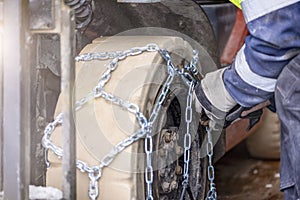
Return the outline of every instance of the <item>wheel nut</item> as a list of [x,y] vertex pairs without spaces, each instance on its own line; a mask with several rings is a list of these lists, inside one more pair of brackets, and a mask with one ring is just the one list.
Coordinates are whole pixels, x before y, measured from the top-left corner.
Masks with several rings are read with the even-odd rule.
[[169,192],[170,190],[170,183],[166,182],[163,182],[162,184],[162,188],[164,192]]
[[178,183],[176,181],[172,181],[171,184],[171,190],[174,190],[178,188]]
[[177,175],[181,175],[182,173],[182,167],[180,166],[176,166],[175,171],[175,172]]
[[167,143],[171,142],[172,138],[171,140],[171,134],[167,132],[166,132],[164,136],[164,139],[166,143]]

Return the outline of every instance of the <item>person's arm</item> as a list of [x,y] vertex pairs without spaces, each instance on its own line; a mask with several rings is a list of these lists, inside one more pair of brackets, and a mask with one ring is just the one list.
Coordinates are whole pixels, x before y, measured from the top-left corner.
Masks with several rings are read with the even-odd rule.
[[[275,88],[276,80],[285,65],[300,52],[300,3],[294,0],[290,1],[276,0],[271,1],[257,0],[245,0],[241,4],[250,35],[246,39],[245,44],[238,53],[231,67],[224,72],[224,83],[226,88],[237,103],[245,107],[251,107],[270,98]],[[288,5],[282,8],[277,7]]]
[[236,104],[245,107],[252,107],[270,98],[275,90],[276,80],[285,65],[300,52],[300,0],[275,0],[271,1],[267,0],[244,0],[241,5],[250,35],[246,39],[245,44],[239,51],[234,61],[230,67],[212,72],[206,75],[202,81],[196,87],[195,92],[200,106],[210,115],[218,119],[225,116]]

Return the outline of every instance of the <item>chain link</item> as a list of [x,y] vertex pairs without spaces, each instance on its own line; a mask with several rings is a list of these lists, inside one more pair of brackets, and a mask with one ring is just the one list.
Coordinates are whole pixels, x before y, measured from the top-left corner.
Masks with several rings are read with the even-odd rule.
[[[145,181],[147,185],[147,193],[146,200],[153,200],[152,188],[153,180],[153,174],[152,159],[153,143],[151,134],[152,128],[153,125],[164,102],[170,89],[170,85],[172,82],[174,78],[174,71],[172,67],[169,65],[173,65],[172,61],[170,56],[166,59],[168,70],[168,74],[169,74],[161,90],[160,94],[157,99],[155,105],[154,103],[153,109],[149,118],[148,125],[146,128],[147,136],[146,134],[145,143],[146,160],[145,177]],[[169,55],[167,51],[164,51],[164,52],[160,50],[159,52],[164,54]]]
[[[146,200],[153,200],[152,188],[153,180],[152,153],[153,152],[152,127],[157,117],[170,89],[170,86],[174,78],[175,72],[180,75],[184,81],[188,84],[189,88],[187,99],[187,103],[185,115],[185,119],[187,128],[184,138],[184,179],[183,183],[184,189],[181,194],[183,195],[188,184],[189,172],[190,149],[192,140],[190,132],[190,124],[192,120],[192,102],[193,100],[192,95],[194,87],[194,78],[198,73],[196,65],[198,61],[198,52],[194,50],[192,61],[181,70],[175,67],[167,50],[161,49],[155,44],[149,44],[143,47],[137,47],[122,51],[116,51],[89,53],[80,55],[75,58],[77,62],[81,61],[104,60],[112,59],[109,63],[106,70],[101,76],[98,83],[93,90],[87,96],[82,98],[76,102],[76,111],[80,109],[86,104],[92,100],[101,97],[110,102],[125,109],[135,115],[141,128],[139,130],[115,145],[111,151],[101,159],[99,166],[90,167],[86,162],[79,160],[76,161],[76,167],[82,172],[88,173],[90,181],[88,192],[90,199],[95,199],[99,196],[98,185],[99,179],[101,178],[103,168],[109,166],[119,153],[123,151],[124,149],[140,139],[145,138],[146,167],[145,168],[145,181],[147,185],[147,191]],[[154,105],[148,121],[137,105],[126,101],[118,97],[103,90],[106,83],[110,80],[113,71],[117,69],[119,61],[124,60],[126,57],[139,55],[145,52],[153,52],[158,51],[165,60],[168,68],[168,76]],[[45,150],[45,161],[48,167],[51,165],[47,157],[49,149],[61,159],[63,155],[63,150],[52,142],[50,138],[55,128],[63,123],[62,118],[62,112],[55,119],[55,120],[47,125],[44,131],[44,135],[42,139],[42,144]],[[213,182],[214,177],[214,173],[208,173]]]
[[198,57],[198,52],[197,50],[193,50],[193,57],[190,63],[184,67],[187,71],[189,71],[195,76],[197,76],[199,73],[197,66],[199,55]]
[[[94,172],[92,172],[88,175],[90,179],[90,181],[88,193],[91,200],[95,200],[98,196],[99,194],[98,183],[98,179],[96,177]],[[100,176],[101,178],[101,175]]]
[[207,150],[208,160],[209,162],[207,170],[208,170],[208,178],[210,183],[209,186],[209,191],[208,191],[206,199],[209,200],[217,200],[217,194],[215,185],[214,181],[215,177],[213,164],[212,161],[213,153],[213,149],[212,136],[211,131],[209,127],[206,127],[207,137],[208,141],[207,142]]
[[147,185],[147,193],[146,200],[152,200],[153,198],[152,190],[153,178],[153,173],[152,160],[153,142],[152,143],[151,129],[149,129],[148,131],[147,129],[147,134],[145,140],[145,144],[146,160],[145,177],[145,181]]
[[183,179],[184,179],[182,183],[183,187],[180,198],[180,200],[183,200],[188,186],[189,180],[189,172],[190,154],[190,150],[192,141],[192,137],[190,131],[190,125],[192,121],[193,110],[192,109],[193,97],[194,85],[195,87],[194,82],[190,82],[187,98],[186,105],[185,116],[186,128],[186,132],[184,136],[184,160]]

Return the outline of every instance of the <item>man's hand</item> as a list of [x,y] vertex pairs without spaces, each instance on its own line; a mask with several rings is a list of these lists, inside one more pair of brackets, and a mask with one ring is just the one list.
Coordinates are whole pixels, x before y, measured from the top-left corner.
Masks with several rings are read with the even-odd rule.
[[223,80],[223,74],[226,68],[225,68],[209,73],[200,81],[196,84],[194,95],[196,111],[200,114],[200,123],[203,125],[208,125],[214,130],[219,130],[227,127],[234,122],[240,119],[246,118],[250,119],[249,126],[247,130],[250,130],[259,120],[262,114],[262,108],[268,106],[270,102],[264,102],[255,106],[251,108],[241,107],[243,106],[238,105],[228,92],[225,87]]
[[209,73],[200,81],[196,84],[194,94],[196,110],[199,113],[201,113],[200,118],[200,123],[204,124],[209,122],[210,127],[213,129],[218,129],[223,128],[224,122],[226,115],[233,107],[237,105],[237,104],[231,96],[227,91],[224,85],[223,78],[223,74],[226,68],[224,68],[219,70]]

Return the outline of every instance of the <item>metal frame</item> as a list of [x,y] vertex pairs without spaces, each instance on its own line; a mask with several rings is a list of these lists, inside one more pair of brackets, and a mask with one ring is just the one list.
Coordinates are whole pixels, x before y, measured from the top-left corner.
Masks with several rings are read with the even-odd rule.
[[[49,18],[44,18],[44,23],[41,23],[39,27],[37,24],[31,24],[33,34],[58,34],[60,37],[61,80],[61,96],[63,104],[63,125],[62,129],[63,141],[63,146],[64,156],[62,161],[63,169],[63,176],[62,180],[63,196],[64,199],[76,199],[76,142],[75,125],[74,121],[75,121],[74,109],[73,107],[74,103],[73,94],[74,96],[73,86],[75,78],[75,65],[74,61],[75,53],[75,19],[73,11],[60,0],[42,0],[45,2],[51,7],[49,17],[56,20],[49,23]],[[32,3],[40,4],[40,0],[33,0]],[[38,14],[43,15],[43,12]]]
[[73,89],[75,77],[75,59],[74,61],[75,53],[75,17],[73,13],[67,6],[63,5],[61,15],[62,22],[61,27],[61,73],[62,71],[61,80],[62,108],[63,114],[63,124],[62,128],[63,140],[63,147],[64,155],[62,163],[63,175],[63,199],[76,199],[76,145],[75,122],[74,108],[73,110],[74,102],[74,91]]
[[[30,169],[35,167],[35,163],[31,163],[30,155],[41,160],[41,156],[36,156],[36,152],[30,152],[31,145],[41,145],[39,144],[32,144],[30,139],[37,137],[35,109],[36,103],[36,85],[35,81],[36,71],[35,67],[37,58],[38,35],[43,34],[58,34],[60,37],[61,92],[62,91],[64,120],[63,127],[63,148],[64,152],[63,163],[63,199],[76,199],[76,163],[75,135],[74,110],[73,87],[75,76],[74,58],[75,56],[75,18],[72,10],[60,0],[32,0],[29,2],[25,0],[0,0],[0,9],[3,10],[3,15],[0,14],[0,27],[2,18],[4,22],[3,33],[3,41],[0,33],[0,40],[1,38],[0,49],[6,50],[0,54],[0,64],[1,68],[0,73],[0,109],[1,107],[0,122],[4,122],[0,129],[0,192],[3,188],[4,194],[4,199],[25,200],[29,198]],[[42,20],[31,20],[43,15],[47,17],[38,18]],[[42,10],[41,13],[41,4],[45,5]],[[46,11],[49,15],[44,15]],[[3,134],[1,130],[3,126]]]
[[30,155],[30,129],[31,131],[30,116],[31,106],[30,83],[31,85],[30,74],[31,70],[29,60],[29,48],[30,36],[28,27],[27,6],[27,2],[19,0],[18,1],[4,0],[3,12],[4,16],[3,23],[3,78],[3,91],[2,95],[3,101],[3,172],[3,189],[5,193],[4,199],[16,199],[14,200],[28,199],[29,195],[28,187],[29,183]]
[[[3,115],[2,111],[3,107],[3,95],[1,95],[3,92],[3,66],[3,53],[2,55],[3,49],[3,0],[0,0],[0,112],[1,110],[0,115],[0,193],[3,189],[3,141],[3,131],[2,127],[3,123]],[[0,197],[1,199],[1,195]]]

